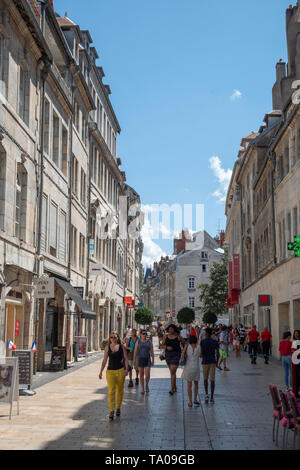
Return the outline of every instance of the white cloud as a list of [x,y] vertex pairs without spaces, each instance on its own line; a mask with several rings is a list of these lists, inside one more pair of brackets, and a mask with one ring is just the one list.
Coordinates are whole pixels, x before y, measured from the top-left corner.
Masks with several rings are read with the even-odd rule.
[[228,188],[232,175],[232,170],[230,169],[224,170],[222,167],[222,163],[219,157],[215,156],[212,156],[209,161],[210,161],[210,167],[212,170],[215,176],[219,182],[219,187],[213,194],[213,196],[217,198],[220,202],[225,202]]
[[233,102],[234,101],[237,99],[241,99],[242,97],[242,92],[238,90],[234,90],[234,91],[230,98]]
[[142,238],[144,246],[143,257],[142,262],[145,267],[153,265],[154,261],[159,261],[161,257],[166,255],[160,247],[159,245],[154,242],[152,238],[153,236],[153,229],[150,224],[149,220],[146,217],[144,225],[142,229]]

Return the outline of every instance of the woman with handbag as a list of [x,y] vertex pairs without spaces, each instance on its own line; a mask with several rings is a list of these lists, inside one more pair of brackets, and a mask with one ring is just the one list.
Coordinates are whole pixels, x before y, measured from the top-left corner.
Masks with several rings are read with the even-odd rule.
[[134,384],[133,383],[132,376],[133,372],[132,371],[134,367],[136,374],[135,384],[138,385],[139,383],[139,370],[138,365],[134,366],[134,360],[133,362],[136,342],[140,340],[139,339],[137,335],[137,330],[133,328],[130,336],[126,338],[126,346],[127,354],[129,365],[129,383],[128,388],[132,388]]
[[128,361],[125,346],[123,346],[118,332],[114,331],[109,335],[109,343],[105,348],[104,357],[99,375],[99,379],[102,380],[102,375],[108,361],[109,361],[106,373],[106,377],[108,389],[108,399],[110,411],[109,419],[111,422],[114,418],[115,407],[117,402],[116,416],[120,416],[121,412],[121,406],[123,398],[125,378],[128,373]]
[[154,366],[154,353],[152,341],[151,339],[147,339],[147,330],[141,330],[140,337],[139,341],[136,342],[133,361],[134,367],[138,366],[139,370],[140,380],[142,390],[140,391],[143,396],[145,392],[144,385],[144,379],[146,382],[146,393],[149,393],[150,372],[152,367]]
[[[193,407],[193,403],[198,406],[201,404],[198,400],[198,395],[200,375],[200,354],[201,352],[199,343],[196,336],[191,335],[181,354],[181,364],[185,364],[183,372],[181,378],[187,381],[187,389],[189,400],[189,407]],[[193,402],[192,390],[192,386],[194,382],[194,400]]]

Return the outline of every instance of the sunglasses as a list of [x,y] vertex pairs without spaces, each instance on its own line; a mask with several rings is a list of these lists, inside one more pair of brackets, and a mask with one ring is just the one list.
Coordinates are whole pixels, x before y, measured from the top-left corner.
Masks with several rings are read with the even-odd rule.
[[111,336],[110,339],[117,339],[119,338],[115,336]]
[[141,333],[141,335],[148,335],[146,334],[148,333],[145,332]]

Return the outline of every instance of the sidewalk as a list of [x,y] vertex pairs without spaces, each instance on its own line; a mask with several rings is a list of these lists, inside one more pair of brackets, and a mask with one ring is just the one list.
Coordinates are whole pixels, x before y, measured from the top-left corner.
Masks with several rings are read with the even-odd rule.
[[[152,450],[261,450],[277,449],[272,442],[272,407],[271,398],[268,393],[268,385],[272,382],[279,386],[283,385],[283,370],[276,360],[267,367],[260,358],[256,367],[251,365],[247,354],[243,353],[240,359],[235,359],[232,352],[229,361],[230,372],[217,371],[215,405],[205,405],[202,378],[200,387],[201,407],[188,408],[187,404],[186,383],[178,379],[178,392],[173,397],[168,394],[170,386],[168,369],[165,363],[160,361],[156,350],[156,364],[151,373],[150,395],[141,396],[139,387],[128,389],[128,380],[126,381],[122,415],[111,423],[108,420],[108,408],[106,380],[99,381],[98,376],[101,363],[100,357],[64,374],[59,378],[37,388],[37,394],[32,397],[20,397],[20,416],[16,415],[15,406],[11,422],[5,414],[10,408],[3,404],[0,408],[0,450],[35,449],[68,450],[91,449],[137,450],[141,449]],[[290,444],[294,438],[290,435]],[[279,442],[281,445],[281,429]],[[178,377],[182,376],[179,369]]]

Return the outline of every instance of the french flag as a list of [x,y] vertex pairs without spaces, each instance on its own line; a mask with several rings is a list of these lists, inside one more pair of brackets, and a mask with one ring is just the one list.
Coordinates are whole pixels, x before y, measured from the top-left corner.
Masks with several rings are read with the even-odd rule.
[[33,340],[32,347],[31,348],[34,353],[37,351],[35,342]]
[[9,341],[8,339],[7,348],[12,350],[16,350],[16,346],[10,339]]

